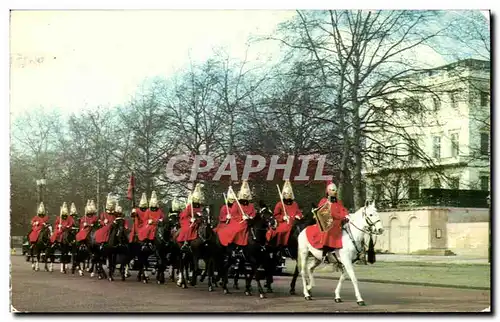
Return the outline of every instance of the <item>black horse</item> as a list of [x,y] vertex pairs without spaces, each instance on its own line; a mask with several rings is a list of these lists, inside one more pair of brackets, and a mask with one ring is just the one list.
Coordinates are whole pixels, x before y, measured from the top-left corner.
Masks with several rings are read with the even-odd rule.
[[94,269],[95,263],[96,262],[92,261],[91,265],[88,265],[92,258],[92,254],[90,250],[90,244],[91,242],[90,237],[94,231],[98,229],[99,225],[97,222],[91,226],[86,239],[80,242],[76,241],[73,248],[72,252],[73,256],[71,272],[73,275],[78,268],[79,275],[82,276],[84,275],[84,271],[87,265],[90,267],[88,271],[92,273]]
[[[267,275],[270,271],[270,260],[269,253],[266,247],[266,236],[267,230],[271,227],[276,227],[276,221],[271,212],[266,211],[267,207],[263,206],[253,219],[248,219],[248,245],[243,247],[231,245],[225,246],[221,245],[217,237],[217,245],[219,249],[215,254],[223,254],[224,259],[217,258],[216,262],[219,263],[218,272],[220,272],[222,277],[222,287],[225,294],[230,293],[227,287],[229,268],[234,265],[237,267],[238,273],[242,273],[246,276],[245,295],[251,295],[251,281],[255,278],[257,282],[258,290],[260,298],[266,298],[260,281],[261,275],[257,273],[258,268],[262,267]],[[245,270],[247,263],[250,267],[250,271]]]
[[[37,242],[30,242],[30,255],[32,263],[32,269],[38,272],[39,268],[39,263],[41,258],[41,254],[46,252],[47,249],[50,245],[50,234],[51,236],[50,226],[48,223],[44,223],[36,241]],[[44,256],[43,259],[46,272],[49,270],[47,263],[47,256]],[[36,262],[35,260],[36,257]]]
[[[314,218],[312,214],[312,210],[316,208],[313,203],[310,214],[305,213],[302,219],[294,221],[287,245],[286,247],[279,247],[279,248],[275,246],[275,239],[270,240],[268,244],[269,248],[273,255],[271,256],[272,260],[272,264],[271,266],[273,269],[277,266],[279,258],[284,257],[289,258],[295,261],[295,267],[290,286],[290,294],[293,295],[295,294],[295,287],[299,272],[297,259],[298,255],[298,237],[301,231],[307,227],[316,223]],[[265,286],[268,292],[272,292],[273,274],[269,274]]]
[[[113,275],[117,264],[120,264],[120,272],[122,281],[126,279],[125,272],[125,266],[128,265],[130,258],[128,246],[128,234],[125,228],[125,217],[117,217],[111,224],[109,235],[109,239],[107,243],[97,243],[95,240],[95,235],[96,231],[92,231],[90,235],[90,250],[93,257],[93,261],[96,265],[97,269],[98,279],[106,278],[110,281],[114,280]],[[103,268],[103,263],[106,262],[106,258],[108,262],[108,277]]]
[[78,228],[74,226],[64,231],[63,230],[61,242],[56,241],[49,246],[46,250],[46,256],[50,262],[49,267],[50,265],[49,271],[52,271],[53,265],[55,261],[55,251],[59,250],[61,254],[60,260],[61,268],[61,272],[65,274],[67,273],[66,269],[66,265],[71,262],[71,257],[75,241],[76,232]]
[[198,219],[197,238],[191,241],[186,245],[180,248],[179,267],[180,274],[177,285],[184,288],[187,288],[186,281],[190,268],[192,275],[190,281],[191,286],[196,286],[199,269],[198,263],[201,258],[205,263],[205,270],[208,276],[208,285],[209,291],[213,291],[214,263],[212,254],[213,255],[216,250],[214,226],[213,225],[213,219],[211,216],[211,206],[207,206],[203,208],[201,215]]

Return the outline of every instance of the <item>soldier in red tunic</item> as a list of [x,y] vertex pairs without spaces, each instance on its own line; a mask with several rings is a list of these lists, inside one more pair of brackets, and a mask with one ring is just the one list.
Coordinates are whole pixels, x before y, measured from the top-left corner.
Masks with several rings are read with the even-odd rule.
[[217,232],[218,230],[222,229],[227,226],[230,221],[231,218],[230,211],[233,207],[236,200],[236,197],[232,189],[228,189],[227,195],[227,199],[225,200],[225,204],[221,206],[219,214],[219,222],[217,226],[217,227],[213,230]]
[[194,240],[198,237],[197,232],[198,227],[199,223],[199,216],[201,215],[202,209],[201,207],[204,201],[204,196],[202,190],[202,186],[199,182],[195,187],[193,193],[189,195],[187,207],[182,211],[179,217],[180,229],[177,239],[178,243],[183,243],[183,247],[187,246],[190,241]]
[[332,182],[328,182],[326,190],[326,197],[322,198],[317,206],[320,208],[325,204],[329,203],[332,220],[332,227],[326,232],[322,232],[317,224],[307,227],[306,234],[312,246],[318,249],[323,249],[323,256],[325,261],[331,261],[328,258],[331,253],[334,249],[342,248],[342,223],[348,220],[348,212],[346,208],[344,208],[341,201],[337,199],[337,186]]
[[41,202],[38,209],[37,214],[36,216],[32,218],[31,222],[31,226],[32,228],[29,234],[28,235],[28,239],[30,243],[36,243],[38,239],[40,233],[44,226],[48,225],[48,216],[46,216],[46,213],[45,208],[43,202]]
[[252,197],[250,188],[247,180],[243,180],[243,182],[237,197],[241,208],[237,204],[230,209],[230,220],[227,226],[217,231],[221,245],[226,246],[233,244],[237,246],[246,246],[248,243],[248,225],[246,219],[255,218],[256,212],[252,202],[251,204]]
[[114,215],[115,213],[115,219],[120,218],[124,218],[123,223],[124,221],[124,228],[127,232],[129,229],[129,225],[127,220],[125,220],[123,211],[122,207],[118,204],[118,201],[116,201],[115,206],[115,210]]
[[164,215],[163,211],[159,208],[159,204],[155,190],[154,192],[153,190],[149,204],[149,208],[146,212],[145,217],[145,223],[139,232],[139,241],[148,241],[152,242],[155,238],[156,228],[159,221],[164,219]]
[[274,209],[274,215],[278,224],[275,230],[269,229],[266,236],[268,241],[272,241],[276,237],[276,242],[275,246],[279,247],[282,246],[287,246],[289,237],[295,220],[299,220],[303,218],[303,216],[296,201],[294,201],[294,193],[290,181],[286,179],[282,192],[283,202],[278,201]]
[[74,225],[74,221],[72,217],[68,215],[68,210],[66,202],[64,202],[61,208],[60,212],[60,216],[56,219],[54,227],[54,231],[51,237],[51,243],[59,242],[60,244],[62,241],[63,233],[68,230],[72,228]]
[[95,234],[95,241],[99,244],[103,243],[108,242],[111,228],[111,225],[116,218],[115,210],[116,202],[115,198],[108,194],[106,203],[106,207],[105,212],[100,214],[99,222],[102,227],[97,230]]
[[85,215],[80,220],[80,227],[79,231],[76,235],[76,242],[82,242],[87,239],[89,233],[97,222],[97,217],[95,205],[93,200],[88,200],[87,204],[85,208]]
[[141,199],[139,203],[139,207],[137,208],[132,209],[131,217],[133,218],[133,224],[132,229],[129,235],[129,243],[133,243],[136,236],[138,237],[139,232],[143,226],[146,221],[146,213],[148,209],[148,205],[146,193],[142,193]]

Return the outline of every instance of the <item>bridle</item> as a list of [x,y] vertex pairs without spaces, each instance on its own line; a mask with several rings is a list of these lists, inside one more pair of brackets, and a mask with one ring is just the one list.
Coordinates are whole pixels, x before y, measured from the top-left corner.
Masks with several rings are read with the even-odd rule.
[[[368,226],[362,229],[358,227],[351,221],[348,222],[347,228],[344,226],[345,227],[341,228],[347,232],[349,237],[355,248],[357,253],[356,257],[359,259],[359,256],[362,252],[358,247],[352,235],[352,233],[350,229],[350,225],[351,225],[360,231],[364,234],[369,234],[371,239],[372,234],[373,235],[379,235],[379,234],[373,231],[374,226],[379,222],[381,221],[380,218],[374,222],[370,218],[370,216],[367,216],[366,211],[366,206],[364,206],[362,212],[362,216]],[[376,243],[376,239],[375,238],[374,244]]]

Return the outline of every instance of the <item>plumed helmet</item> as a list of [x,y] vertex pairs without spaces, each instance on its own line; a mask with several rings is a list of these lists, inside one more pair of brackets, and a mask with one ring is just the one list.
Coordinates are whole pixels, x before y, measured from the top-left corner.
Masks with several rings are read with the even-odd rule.
[[192,203],[196,203],[203,204],[204,202],[204,195],[202,190],[203,186],[203,184],[199,183],[195,186],[193,193],[191,194],[192,202]]
[[233,188],[229,188],[227,192],[227,201],[228,203],[232,203],[236,201],[237,197],[232,189]]
[[290,180],[286,180],[283,187],[282,192],[283,199],[288,199],[295,200],[293,190]]
[[60,213],[61,216],[68,215],[68,208],[66,202],[63,202],[63,205],[61,206]]
[[139,208],[147,208],[148,206],[148,202],[146,193],[143,193],[140,200],[139,204]]
[[252,195],[251,190],[248,183],[248,180],[243,180],[242,185],[238,193],[238,199],[241,200],[245,200],[249,201],[252,200]]
[[109,211],[114,211],[115,209],[116,200],[115,199],[110,192],[107,197],[106,204],[106,210]]
[[328,181],[327,184],[326,190],[326,194],[329,196],[336,196],[337,194],[337,187],[332,181]]
[[94,200],[90,200],[89,209],[89,213],[96,213],[97,211],[97,210]]
[[90,200],[87,200],[87,201],[86,205],[84,209],[84,213],[87,214],[91,213],[90,208]]
[[40,215],[45,215],[46,213],[46,212],[43,202],[40,202],[40,204],[38,208],[37,214]]
[[70,215],[72,216],[77,215],[77,210],[75,205],[74,202],[72,202],[70,208]]
[[154,191],[152,191],[151,198],[149,202],[149,207],[152,208],[158,208],[159,206],[159,204],[156,192]]

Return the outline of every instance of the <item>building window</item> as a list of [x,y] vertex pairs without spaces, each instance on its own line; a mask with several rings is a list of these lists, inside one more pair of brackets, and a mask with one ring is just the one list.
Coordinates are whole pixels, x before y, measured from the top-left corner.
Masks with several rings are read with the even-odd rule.
[[458,133],[455,133],[451,134],[451,156],[453,157],[457,157],[459,153],[459,146]]
[[433,107],[435,112],[439,111],[439,110],[441,106],[441,102],[439,98],[437,97],[433,97]]
[[409,188],[408,195],[409,199],[418,199],[419,197],[419,180],[410,180],[409,183]]
[[458,190],[460,187],[460,182],[459,177],[455,177],[450,179],[450,189]]
[[455,92],[451,92],[449,93],[450,99],[450,101],[452,108],[456,109],[458,106],[457,93]]
[[489,176],[480,176],[480,180],[481,190],[485,191],[489,191]]
[[480,94],[480,105],[483,107],[487,107],[489,104],[489,94],[490,93],[481,91]]
[[437,159],[440,159],[441,141],[441,138],[438,136],[434,136],[433,139],[433,157]]
[[480,151],[481,155],[489,155],[489,134],[487,133],[481,133],[480,140]]
[[441,187],[441,183],[439,178],[434,178],[433,181],[433,188],[438,189],[442,188]]

